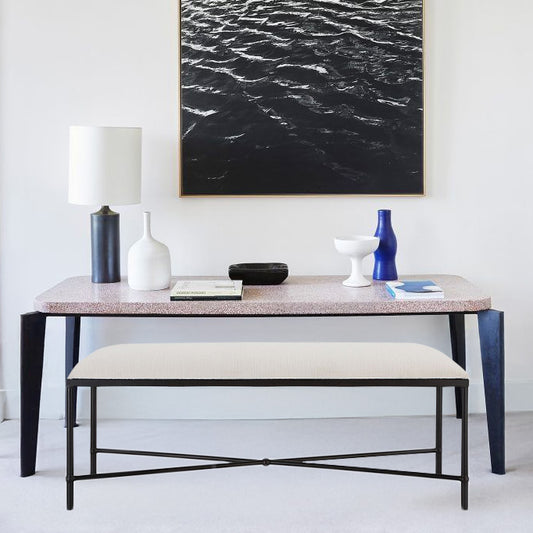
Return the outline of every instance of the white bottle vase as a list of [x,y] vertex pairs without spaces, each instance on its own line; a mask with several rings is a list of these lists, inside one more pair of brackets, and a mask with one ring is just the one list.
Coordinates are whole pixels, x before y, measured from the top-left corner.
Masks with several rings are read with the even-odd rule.
[[130,247],[128,255],[128,283],[131,288],[137,290],[159,290],[169,288],[171,277],[170,255],[168,247],[162,243],[154,239],[151,234],[150,212],[144,212],[144,233],[142,238]]

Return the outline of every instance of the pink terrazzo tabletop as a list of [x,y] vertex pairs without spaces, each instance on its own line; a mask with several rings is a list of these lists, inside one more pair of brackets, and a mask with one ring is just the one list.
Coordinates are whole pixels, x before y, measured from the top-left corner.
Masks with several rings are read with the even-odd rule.
[[[430,279],[443,288],[445,298],[439,299],[402,301],[396,300],[387,293],[384,282],[374,282],[370,287],[352,288],[343,286],[342,281],[347,276],[291,276],[280,285],[266,286],[245,286],[243,299],[239,301],[170,301],[170,289],[155,291],[138,291],[130,289],[124,277],[121,282],[105,284],[92,283],[89,276],[68,278],[40,295],[34,300],[34,309],[39,312],[62,315],[69,314],[92,315],[168,315],[172,316],[247,315],[255,316],[268,315],[346,315],[473,312],[491,309],[491,300],[487,294],[459,276],[426,274],[413,276],[401,276],[401,279]],[[172,279],[172,285],[179,279],[193,279],[180,277]]]

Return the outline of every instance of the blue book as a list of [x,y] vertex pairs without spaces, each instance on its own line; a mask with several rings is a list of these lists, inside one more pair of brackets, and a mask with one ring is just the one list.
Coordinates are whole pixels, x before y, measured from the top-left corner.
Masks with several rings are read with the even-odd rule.
[[399,280],[397,281],[390,281],[386,282],[386,289],[395,299],[429,299],[444,298],[444,294],[441,288],[432,281],[430,280],[411,280],[407,281]]

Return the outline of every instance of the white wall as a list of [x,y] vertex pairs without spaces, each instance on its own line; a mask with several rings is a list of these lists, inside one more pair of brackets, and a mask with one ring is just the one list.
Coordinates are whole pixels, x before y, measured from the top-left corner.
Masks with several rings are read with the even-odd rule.
[[[377,208],[391,208],[399,243],[398,264],[400,273],[456,273],[491,292],[494,307],[506,311],[507,405],[509,410],[533,409],[533,361],[530,341],[532,286],[530,282],[532,213],[531,146],[532,43],[529,36],[533,5],[529,0],[427,0],[426,9],[427,196],[423,198],[256,198],[178,199],[177,194],[177,0],[0,0],[0,388],[6,392],[6,417],[18,417],[18,380],[19,314],[32,310],[32,297],[63,278],[90,272],[89,208],[67,204],[68,125],[76,124],[143,126],[143,205],[120,208],[122,223],[122,259],[125,267],[128,247],[140,236],[143,209],[151,209],[154,235],[171,248],[174,275],[223,275],[230,263],[242,261],[285,261],[293,274],[343,274],[349,266],[333,249],[332,236],[348,232],[373,233]],[[82,355],[95,347],[115,341],[252,339],[418,340],[449,352],[446,317],[379,319],[239,319],[83,320]],[[420,394],[371,395],[345,390],[304,392],[228,390],[208,391],[159,391],[147,396],[109,393],[101,412],[111,416],[288,416],[381,414],[430,412],[433,404]],[[49,318],[45,358],[42,416],[56,418],[63,414],[63,320]],[[483,410],[476,319],[467,318],[467,338],[474,410]]]

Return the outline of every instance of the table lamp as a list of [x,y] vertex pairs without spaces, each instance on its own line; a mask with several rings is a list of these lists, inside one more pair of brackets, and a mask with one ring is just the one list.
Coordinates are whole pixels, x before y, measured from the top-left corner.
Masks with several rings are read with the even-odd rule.
[[91,249],[92,283],[107,283],[120,281],[120,257],[119,214],[109,209],[110,205],[124,205],[140,203],[141,181],[141,128],[117,127],[98,127],[72,126],[70,130],[69,193],[68,197],[69,203],[81,205],[101,205],[100,210],[91,214]]

